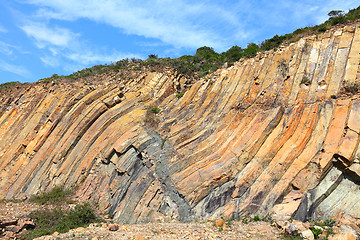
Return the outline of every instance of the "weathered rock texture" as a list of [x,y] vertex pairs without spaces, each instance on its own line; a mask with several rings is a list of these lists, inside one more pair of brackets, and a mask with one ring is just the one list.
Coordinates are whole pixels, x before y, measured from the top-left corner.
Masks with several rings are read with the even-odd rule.
[[[148,221],[167,216],[189,221],[196,217],[219,217],[233,218],[244,214],[271,215],[277,218],[291,218],[328,217],[339,212],[360,216],[360,164],[359,160],[360,102],[358,96],[348,96],[341,93],[343,85],[360,82],[360,27],[348,26],[328,31],[322,35],[307,37],[278,50],[260,54],[255,58],[241,61],[229,68],[220,70],[205,79],[196,82],[189,88],[185,88],[186,79],[170,72],[160,73],[152,72],[144,73],[133,79],[122,79],[120,75],[106,76],[114,80],[93,87],[76,84],[47,84],[45,89],[43,85],[38,84],[1,95],[3,105],[0,115],[0,197],[5,198],[21,197],[48,190],[57,185],[69,187],[78,186],[76,192],[80,199],[99,203],[100,208],[108,211],[117,221],[130,223]],[[148,107],[158,107],[162,111],[157,114],[150,112]],[[182,98],[176,98],[176,92],[187,91]]]

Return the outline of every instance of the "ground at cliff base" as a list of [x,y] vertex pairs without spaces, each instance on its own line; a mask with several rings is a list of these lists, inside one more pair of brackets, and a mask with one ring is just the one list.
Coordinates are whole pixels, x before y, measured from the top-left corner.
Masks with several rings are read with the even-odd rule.
[[[222,218],[214,219],[200,220],[189,223],[182,223],[171,219],[159,218],[157,222],[149,223],[127,224],[121,224],[115,223],[105,215],[105,221],[98,223],[92,223],[85,227],[80,227],[61,234],[56,232],[51,235],[43,236],[35,239],[43,240],[68,239],[86,239],[90,240],[111,239],[130,239],[134,240],[153,239],[241,239],[283,239],[287,240],[294,239],[329,239],[333,240],[342,239],[356,240],[360,235],[360,218],[349,215],[339,214],[331,219],[322,221],[312,221],[303,223],[295,220],[285,221],[278,221],[263,219],[257,216],[252,217],[246,217],[239,220],[223,220]],[[36,222],[27,217],[31,212],[41,210],[54,208],[59,206],[49,204],[43,205],[27,201],[2,201],[0,204],[0,239],[20,239],[30,233],[29,231],[36,226]],[[62,210],[67,210],[75,205],[71,203],[65,203],[61,205]]]
[[[139,240],[144,239],[234,239],[283,239],[281,231],[275,227],[269,222],[260,221],[254,222],[230,221],[219,220],[200,221],[189,223],[181,223],[176,221],[152,223],[134,224],[115,224],[108,220],[103,223],[94,223],[85,228],[81,227],[62,234],[56,233],[48,236],[44,236],[36,239],[87,239],[91,240],[102,239],[135,239]],[[21,234],[15,232],[18,224],[24,220],[32,220],[26,217],[33,211],[39,210],[50,207],[33,203],[27,201],[23,202],[4,201],[0,203],[0,215],[1,223],[8,224],[15,222],[19,223],[4,227],[4,232],[1,237],[5,239],[19,239]],[[66,204],[63,208],[67,208],[72,204]],[[21,231],[28,231],[24,229]]]
[[178,222],[160,223],[128,224],[122,225],[102,223],[101,225],[93,224],[86,228],[80,228],[71,230],[67,233],[61,234],[56,233],[50,236],[45,236],[38,238],[43,240],[48,239],[87,239],[91,240],[108,239],[112,240],[119,239],[132,239],[136,240],[151,239],[172,239],[230,239],[258,239],[262,240],[269,239],[283,239],[281,232],[276,228],[271,226],[269,222],[253,222],[246,224],[239,221],[233,221],[228,227],[225,223],[223,227],[217,227],[215,223],[211,221],[205,222],[181,223]]

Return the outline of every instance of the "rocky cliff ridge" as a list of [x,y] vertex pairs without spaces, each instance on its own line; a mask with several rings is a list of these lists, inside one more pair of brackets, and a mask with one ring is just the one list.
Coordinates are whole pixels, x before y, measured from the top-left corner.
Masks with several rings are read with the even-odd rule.
[[[175,218],[186,222],[198,218],[220,217],[235,218],[245,214],[270,215],[277,219],[295,218],[301,220],[317,217],[328,218],[340,212],[360,216],[360,164],[359,160],[360,106],[359,96],[348,92],[360,82],[360,28],[357,24],[331,29],[317,36],[309,36],[276,50],[260,53],[255,58],[243,60],[228,68],[224,68],[190,85],[186,78],[171,71],[159,72],[142,72],[131,78],[125,78],[119,74],[103,75],[96,85],[89,86],[80,82],[68,83],[38,83],[1,93],[0,130],[0,197],[8,199],[27,196],[51,189],[55,186],[75,187],[79,199],[98,203],[100,208],[110,213],[116,221],[130,223],[152,221],[159,218]],[[180,91],[186,92],[183,97],[176,94]]]

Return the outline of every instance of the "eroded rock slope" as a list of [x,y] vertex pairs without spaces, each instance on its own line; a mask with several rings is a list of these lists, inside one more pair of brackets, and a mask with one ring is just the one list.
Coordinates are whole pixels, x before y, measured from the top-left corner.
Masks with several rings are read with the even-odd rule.
[[[245,214],[270,215],[281,220],[292,217],[304,220],[311,217],[328,217],[339,212],[360,216],[360,165],[359,161],[360,101],[357,95],[346,94],[344,87],[360,82],[360,29],[357,25],[329,30],[322,35],[306,37],[277,50],[259,54],[256,58],[241,61],[229,68],[220,70],[186,88],[186,79],[171,72],[145,72],[132,79],[114,74],[95,86],[84,85],[79,83],[33,84],[22,89],[1,94],[2,105],[0,115],[0,196],[7,199],[33,195],[59,185],[76,188],[78,199],[98,203],[100,208],[109,212],[117,221],[130,223],[152,221],[162,217],[172,217],[187,221],[197,218],[219,217],[235,218]],[[160,113],[151,112],[152,107],[161,109]],[[176,94],[180,91],[186,92],[180,99]]]

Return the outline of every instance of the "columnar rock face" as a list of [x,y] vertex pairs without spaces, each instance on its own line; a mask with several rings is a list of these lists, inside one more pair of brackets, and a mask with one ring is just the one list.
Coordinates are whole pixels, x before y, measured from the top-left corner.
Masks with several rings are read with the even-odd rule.
[[[269,215],[281,219],[293,217],[303,220],[313,217],[327,217],[342,212],[360,216],[360,164],[359,159],[360,101],[357,95],[348,95],[342,90],[344,86],[360,82],[360,28],[356,26],[347,26],[327,31],[321,35],[302,38],[297,42],[273,51],[262,53],[254,58],[241,61],[229,68],[219,70],[215,73],[186,87],[186,78],[171,73],[146,72],[133,79],[122,79],[120,75],[107,76],[113,80],[94,87],[78,84],[47,84],[46,88],[38,83],[11,93],[1,93],[2,105],[0,116],[0,197],[9,199],[48,190],[58,185],[75,188],[78,199],[98,203],[100,208],[109,212],[117,221],[130,223],[152,221],[162,217],[171,217],[186,221],[196,218],[218,217],[233,218],[246,214]],[[179,98],[175,95],[179,91],[185,91],[184,97]],[[159,113],[151,112],[151,107],[162,109]]]

